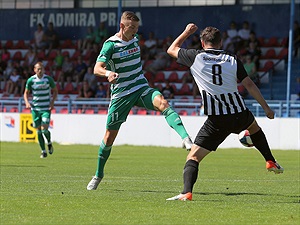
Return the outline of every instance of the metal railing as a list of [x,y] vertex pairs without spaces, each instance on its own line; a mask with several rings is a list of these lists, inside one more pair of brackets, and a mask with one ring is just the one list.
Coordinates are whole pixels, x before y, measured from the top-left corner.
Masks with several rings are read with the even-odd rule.
[[[60,100],[55,102],[56,113],[60,113],[60,109],[66,109],[69,114],[78,112],[78,109],[82,109],[82,107],[86,107],[94,109],[96,114],[100,109],[107,109],[109,105],[110,101],[109,99],[85,99],[75,100],[70,99],[66,100]],[[289,106],[289,115],[287,115],[287,105],[286,101],[280,100],[271,100],[267,101],[270,106],[275,112],[277,117],[300,117],[300,100],[290,101]],[[169,101],[170,105],[178,112],[185,111],[188,113],[185,115],[200,115],[200,109],[202,104],[200,99],[173,99]],[[8,99],[0,100],[0,112],[21,112],[25,109],[25,104],[23,98],[16,99]],[[263,110],[259,104],[254,100],[245,100],[246,105],[253,113],[257,117],[264,117],[265,115]],[[137,107],[133,109],[134,113],[139,108]],[[151,115],[151,110],[146,113]]]

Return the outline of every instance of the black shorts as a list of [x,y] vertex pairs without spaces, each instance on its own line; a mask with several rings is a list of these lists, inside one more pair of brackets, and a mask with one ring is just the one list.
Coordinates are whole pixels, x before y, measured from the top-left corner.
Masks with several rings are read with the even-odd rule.
[[208,116],[208,117],[204,124],[200,129],[195,139],[194,143],[199,146],[211,151],[215,151],[218,147],[226,138],[228,136],[232,133],[236,133],[237,134],[246,129],[252,124],[255,119],[252,113],[248,109],[243,112],[231,115],[212,116]]

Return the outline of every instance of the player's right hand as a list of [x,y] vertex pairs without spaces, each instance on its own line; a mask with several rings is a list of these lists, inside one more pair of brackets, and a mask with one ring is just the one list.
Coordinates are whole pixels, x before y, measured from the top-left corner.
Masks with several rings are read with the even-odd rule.
[[110,72],[109,77],[108,75],[107,80],[111,83],[116,83],[117,80],[119,76],[118,73],[112,72]]

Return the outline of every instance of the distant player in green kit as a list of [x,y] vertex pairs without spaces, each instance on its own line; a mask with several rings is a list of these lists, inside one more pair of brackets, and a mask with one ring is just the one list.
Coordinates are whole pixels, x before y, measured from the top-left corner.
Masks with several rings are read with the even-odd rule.
[[[26,83],[26,87],[24,93],[24,97],[26,108],[31,108],[31,110],[33,121],[33,127],[37,129],[38,141],[42,152],[40,158],[44,158],[47,157],[47,153],[45,149],[45,142],[44,137],[46,138],[48,146],[48,150],[49,154],[52,154],[54,149],[53,148],[51,140],[51,134],[48,129],[50,121],[51,111],[54,107],[54,103],[57,97],[58,91],[53,78],[45,74],[44,73],[44,68],[42,62],[37,62],[34,66],[34,70],[35,74],[28,79]],[[32,92],[32,104],[29,103],[29,93]],[[52,99],[51,96],[51,89],[52,91]]]
[[119,32],[105,41],[98,57],[94,70],[94,74],[98,76],[106,76],[111,85],[111,100],[108,113],[106,128],[106,132],[99,148],[97,169],[95,175],[87,186],[87,190],[96,190],[100,182],[104,176],[104,167],[106,162],[109,157],[113,143],[117,135],[121,125],[126,119],[132,107],[137,106],[152,110],[160,111],[164,115],[167,122],[180,136],[183,141],[183,145],[187,150],[191,150],[192,142],[179,116],[170,106],[159,91],[150,87],[143,73],[142,68],[140,53],[139,41],[137,33],[139,25],[139,18],[132,12],[127,11],[122,14]]

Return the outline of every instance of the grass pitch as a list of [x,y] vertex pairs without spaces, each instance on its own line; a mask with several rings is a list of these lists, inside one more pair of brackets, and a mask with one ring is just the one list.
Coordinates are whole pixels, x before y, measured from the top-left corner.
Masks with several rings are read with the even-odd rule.
[[285,169],[285,173],[278,175],[266,172],[263,157],[254,149],[220,149],[215,153],[210,154],[200,165],[199,178],[194,188],[193,201],[188,202],[164,200],[179,193],[182,189],[182,171],[185,161],[186,151],[179,148],[151,147],[147,146],[114,146],[110,158],[107,163],[104,178],[96,191],[87,191],[86,186],[95,172],[97,161],[98,146],[84,145],[75,145],[65,146],[54,143],[54,154],[44,159],[39,158],[40,153],[38,143],[15,143],[1,142],[1,149],[1,190],[0,194],[1,210],[0,224],[73,224],[98,224],[117,225],[126,224],[185,225],[190,224],[217,225],[224,224],[253,225],[300,224],[300,218],[299,151],[273,150],[274,155]]

